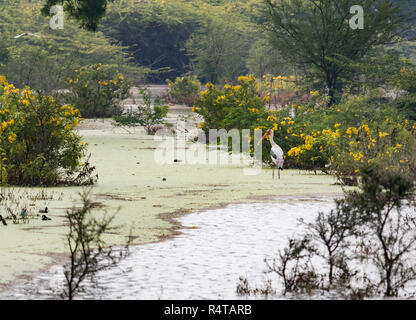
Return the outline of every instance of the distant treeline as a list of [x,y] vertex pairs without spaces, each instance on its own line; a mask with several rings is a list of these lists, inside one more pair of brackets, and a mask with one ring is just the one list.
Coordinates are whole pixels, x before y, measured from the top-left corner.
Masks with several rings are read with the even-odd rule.
[[147,1],[139,2],[131,0],[114,2],[109,8],[100,28],[103,33],[112,38],[114,42],[127,47],[137,65],[151,68],[154,72],[147,75],[148,82],[165,82],[166,78],[172,79],[185,74],[193,74],[198,76],[201,81],[222,82],[234,80],[239,75],[250,72],[260,76],[265,72],[283,74],[288,68],[285,62],[280,59],[276,51],[269,46],[258,23],[260,9],[264,6],[261,0],[233,1],[204,1],[200,0],[194,1],[177,0],[163,1]]
[[[155,71],[147,75],[147,80],[153,82],[164,82],[166,78],[173,79],[178,76],[186,74],[195,74],[203,81],[220,82],[231,81],[239,75],[251,73],[261,77],[265,73],[284,74],[293,73],[293,68],[282,59],[277,51],[270,46],[260,25],[262,18],[262,11],[265,6],[263,0],[159,0],[138,2],[131,0],[116,1],[109,7],[100,29],[106,35],[112,38],[114,42],[127,47],[137,65],[147,67]],[[416,15],[416,0],[394,0],[403,6],[404,12]],[[416,29],[405,34],[409,40],[416,38]],[[410,52],[413,44],[405,44],[405,53]]]
[[[126,0],[119,0],[109,3],[104,17],[99,24],[98,32],[93,33],[81,29],[76,21],[66,19],[64,30],[50,30],[48,18],[41,15],[42,1],[18,0],[1,0],[0,5],[0,74],[5,74],[9,80],[19,86],[29,85],[34,88],[38,87],[50,91],[65,87],[65,81],[77,67],[99,63],[115,65],[125,74],[138,83],[142,81],[161,83],[183,75],[195,75],[203,82],[223,83],[235,81],[239,75],[251,73],[260,78],[265,74],[288,75],[296,73],[293,66],[281,57],[278,49],[271,46],[261,26],[265,7],[264,0],[150,0],[146,1]],[[394,47],[408,58],[416,58],[416,28],[404,34],[409,41]],[[401,4],[405,12],[416,15],[416,0],[394,0]],[[26,36],[17,39],[13,37],[24,32],[31,32],[43,36],[39,38]],[[410,19],[409,25],[415,21]]]

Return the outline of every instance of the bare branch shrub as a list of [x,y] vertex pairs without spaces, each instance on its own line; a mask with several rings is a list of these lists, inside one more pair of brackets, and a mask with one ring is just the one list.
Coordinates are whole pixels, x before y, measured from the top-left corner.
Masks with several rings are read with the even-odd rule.
[[315,253],[320,257],[324,259],[328,267],[328,289],[332,286],[336,277],[337,283],[347,283],[353,274],[348,265],[347,249],[349,245],[347,239],[355,234],[357,219],[347,204],[344,200],[336,200],[336,209],[332,210],[328,213],[320,212],[313,223],[304,223],[301,218],[301,222],[306,225],[308,235],[315,243]]
[[381,171],[379,167],[371,166],[363,170],[363,192],[354,192],[350,193],[350,199],[362,216],[362,227],[366,235],[360,239],[360,251],[363,258],[370,258],[379,272],[379,286],[383,291],[385,296],[398,296],[400,291],[408,281],[416,280],[416,213],[414,207],[414,182],[412,177],[406,173],[387,171]]
[[[320,212],[314,222],[308,224],[301,221],[306,227],[306,234],[298,239],[290,239],[287,247],[279,252],[279,256],[270,263],[266,261],[268,272],[276,273],[283,282],[284,288],[283,296],[288,292],[301,293],[305,292],[309,294],[316,289],[335,290],[342,296],[351,299],[362,299],[375,296],[395,297],[405,295],[415,296],[413,292],[406,292],[408,282],[416,281],[416,221],[414,176],[401,168],[393,168],[373,163],[362,168],[361,183],[358,190],[345,192],[344,199],[336,200],[336,208],[327,213]],[[314,263],[318,257],[325,262],[318,265]],[[370,271],[364,271],[365,266],[369,267]],[[321,270],[329,270],[327,274]],[[314,270],[320,270],[319,274]],[[326,284],[324,278],[328,279]]]
[[80,194],[82,203],[82,208],[73,208],[66,213],[69,229],[67,236],[67,241],[70,253],[70,262],[64,266],[64,273],[66,281],[66,287],[62,295],[71,301],[81,288],[81,284],[87,278],[94,282],[96,281],[95,276],[98,272],[114,266],[127,256],[129,252],[128,250],[132,237],[129,236],[127,243],[124,248],[115,251],[113,247],[107,247],[102,237],[106,233],[115,229],[111,225],[114,219],[114,215],[108,216],[105,214],[100,220],[92,215],[93,203],[90,199],[90,189],[86,189]]
[[316,250],[310,245],[310,239],[304,238],[299,240],[295,239],[288,239],[289,244],[284,250],[280,250],[278,259],[274,259],[271,261],[265,260],[267,268],[266,273],[276,273],[283,280],[284,288],[283,296],[284,295],[289,292],[311,293],[312,290],[322,287],[319,275],[316,274],[310,259]]

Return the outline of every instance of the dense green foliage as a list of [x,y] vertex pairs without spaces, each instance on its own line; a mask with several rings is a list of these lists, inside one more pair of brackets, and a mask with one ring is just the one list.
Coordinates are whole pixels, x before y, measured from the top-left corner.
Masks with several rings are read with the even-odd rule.
[[[282,44],[274,49],[265,37],[264,31],[259,26],[259,22],[265,22],[266,1],[260,0],[232,1],[223,0],[215,1],[157,0],[138,2],[128,0],[112,3],[109,7],[107,16],[103,20],[102,31],[116,42],[127,47],[127,51],[133,54],[135,63],[164,73],[149,73],[147,79],[152,82],[164,82],[165,78],[174,79],[179,76],[189,73],[196,75],[203,81],[220,82],[233,81],[240,75],[249,72],[261,78],[265,73],[282,74],[294,74],[294,69],[287,54],[282,57],[281,52],[289,44],[282,40]],[[380,42],[390,43],[389,40],[396,32],[397,21],[394,17],[396,10],[394,6],[390,9],[379,5],[378,14],[368,9],[372,16],[367,16],[367,23],[371,20],[371,24],[362,35],[349,29],[348,18],[343,23],[343,27],[338,38],[335,27],[331,29],[331,23],[327,24],[326,34],[322,37],[317,36],[321,29],[307,24],[309,20],[300,14],[293,15],[293,19],[299,19],[307,32],[314,36],[312,42],[307,33],[303,35],[309,41],[303,42],[310,46],[323,44],[327,51],[326,57],[330,59],[337,58],[337,54],[344,50],[345,56],[351,59],[361,58],[368,48]],[[413,2],[405,0],[397,0],[392,2],[403,6],[404,12],[416,12]],[[402,50],[412,46],[412,41],[405,44],[396,45],[394,49],[401,50],[403,54],[409,55],[409,50]],[[301,68],[302,73],[316,74],[315,67],[310,64]],[[330,47],[325,40],[335,38],[340,45]],[[362,41],[366,46],[358,46],[356,53],[353,48]],[[332,7],[337,2],[331,1],[320,1],[320,3],[330,3]],[[383,37],[373,38],[379,32],[385,32]],[[321,18],[312,10],[309,16],[314,15],[316,19]],[[340,7],[340,14],[346,10],[346,5]],[[390,24],[385,23],[392,13],[392,20]],[[330,19],[333,12],[329,11],[327,18]],[[295,56],[302,52],[294,50]],[[351,37],[350,42],[344,37]],[[314,52],[303,49],[310,54]],[[351,17],[348,11],[346,17]],[[332,59],[330,65],[335,63]],[[332,24],[337,23],[335,19]]]
[[183,104],[187,106],[193,106],[197,98],[198,98],[201,87],[201,82],[195,77],[191,77],[188,76],[184,77],[179,77],[175,79],[175,82],[170,81],[169,79],[167,80],[169,88],[167,96],[168,101],[179,104]]
[[[325,0],[316,1],[290,0],[284,0],[277,2],[267,0],[267,7],[265,13],[264,27],[270,34],[271,40],[276,48],[282,53],[287,60],[291,61],[301,69],[308,69],[306,75],[316,82],[316,87],[321,90],[326,89],[330,97],[329,104],[333,103],[339,99],[348,79],[350,71],[348,66],[338,61],[348,59],[356,63],[364,59],[375,46],[386,45],[399,41],[402,26],[405,19],[399,5],[395,5],[392,0],[382,0],[378,1],[370,0],[341,0],[337,1]],[[350,27],[350,7],[358,4],[363,7],[365,20],[365,24],[362,29],[354,30]]]
[[[42,4],[27,0],[5,0],[0,2],[0,48],[5,48],[0,55],[0,71],[19,87],[29,85],[34,88],[41,88],[48,91],[64,88],[67,78],[67,70],[95,63],[116,64],[123,73],[139,82],[144,71],[147,73],[146,80],[150,82],[165,83],[166,78],[173,80],[177,77],[190,74],[199,76],[199,80],[224,83],[234,81],[240,75],[250,73],[260,78],[267,73],[284,75],[295,74],[313,74],[317,71],[309,64],[307,68],[295,69],[293,65],[281,51],[285,46],[273,48],[265,37],[264,31],[258,25],[266,18],[261,11],[267,7],[264,0],[230,1],[226,0],[212,1],[162,0],[136,1],[132,0],[116,1],[103,1],[99,0],[83,1],[49,0]],[[49,18],[40,14],[43,5],[45,14],[51,5],[64,3],[66,12],[64,30],[49,30]],[[414,42],[410,41],[393,47],[409,58],[415,57]],[[395,3],[401,4],[406,12],[415,12],[415,4],[409,0],[396,0]],[[27,31],[41,35],[41,38],[26,36],[16,39],[12,37]],[[90,29],[87,24],[93,25],[101,20],[95,33],[86,32],[78,27]],[[46,74],[54,78],[48,85],[44,81]],[[407,33],[407,39],[413,39],[414,31]],[[328,57],[332,57],[334,52],[328,52]],[[4,65],[7,57],[12,58]],[[318,85],[313,81],[316,90]],[[315,29],[310,27],[309,33]]]
[[73,176],[82,170],[82,158],[86,150],[81,138],[72,130],[78,125],[80,116],[78,110],[68,105],[60,105],[51,97],[45,96],[39,93],[34,93],[28,88],[21,90],[17,89],[13,84],[9,84],[5,79],[0,78],[0,149],[2,153],[0,162],[1,168],[1,184],[24,185],[54,185],[62,183],[83,183]]
[[180,76],[188,70],[189,58],[184,50],[185,43],[198,25],[200,20],[200,13],[193,4],[180,1],[170,1],[164,4],[160,1],[146,1],[140,2],[125,1],[113,3],[103,23],[102,31],[116,42],[127,47],[137,65],[144,66],[160,72],[153,72],[148,75],[148,80],[163,83],[166,77],[173,79]]
[[201,114],[204,118],[204,122],[202,126],[203,130],[216,129],[225,129],[244,128],[249,129],[256,125],[258,118],[267,118],[267,114],[265,106],[266,100],[261,98],[257,92],[255,78],[251,76],[249,77],[239,77],[237,86],[225,85],[223,89],[217,88],[211,83],[206,84],[207,90],[201,92],[201,98],[196,101],[193,111]]
[[[257,1],[240,2],[216,1],[190,1],[178,0],[162,1],[154,0],[137,3],[133,1],[116,2],[109,7],[109,12],[104,20],[102,29],[105,34],[113,38],[116,42],[128,47],[128,51],[132,54],[136,63],[143,66],[151,68],[159,73],[152,72],[148,74],[148,80],[163,83],[166,77],[173,80],[177,77],[191,72],[203,81],[230,81],[238,75],[246,73],[246,57],[256,32],[255,24],[250,21],[254,11],[253,7],[258,5]],[[257,31],[257,38],[261,34]]]
[[62,95],[66,102],[78,107],[83,117],[88,118],[101,118],[113,116],[122,112],[121,102],[130,96],[130,85],[119,71],[116,66],[97,64],[74,70],[73,78],[68,81],[70,86],[70,92]]
[[249,49],[248,36],[243,32],[247,31],[241,25],[242,21],[237,18],[228,10],[221,14],[215,15],[202,22],[201,27],[190,38],[186,44],[186,49],[191,58],[191,70],[200,78],[204,81],[208,81],[214,83],[224,83],[233,79],[245,72],[245,59]]
[[[99,63],[117,65],[121,71],[129,75],[140,76],[140,68],[135,67],[129,63],[129,59],[119,46],[114,45],[100,32],[93,34],[78,28],[78,26],[69,20],[65,20],[64,30],[53,30],[49,28],[49,19],[40,15],[41,3],[24,0],[6,0],[0,2],[0,48],[5,47],[8,53],[7,63],[5,63],[4,51],[0,50],[0,74],[6,75],[9,81],[21,89],[28,85],[34,89],[40,89],[50,94],[59,89],[69,88],[68,81],[74,69],[87,65]],[[26,35],[16,38],[14,37],[27,31],[40,37]]]

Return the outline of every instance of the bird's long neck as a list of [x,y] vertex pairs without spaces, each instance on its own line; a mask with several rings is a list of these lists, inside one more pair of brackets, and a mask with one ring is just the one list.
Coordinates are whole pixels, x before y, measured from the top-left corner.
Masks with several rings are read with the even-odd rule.
[[274,134],[273,130],[271,130],[270,135],[270,142],[272,146],[272,147],[277,146],[277,145],[274,140]]

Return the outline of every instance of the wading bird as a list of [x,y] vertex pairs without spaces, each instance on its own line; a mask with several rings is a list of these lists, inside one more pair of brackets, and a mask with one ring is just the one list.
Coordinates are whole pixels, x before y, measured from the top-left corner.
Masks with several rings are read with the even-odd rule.
[[39,213],[48,213],[48,207],[44,207],[46,208],[44,209],[39,210]]
[[[280,170],[283,169],[284,159],[284,153],[280,146],[275,143],[273,139],[274,133],[272,129],[269,129],[266,133],[261,139],[258,143],[258,146],[267,136],[271,137],[269,139],[272,147],[270,152],[272,161],[274,165],[278,168],[278,177],[280,180]],[[273,168],[272,176],[274,180],[274,166]]]

